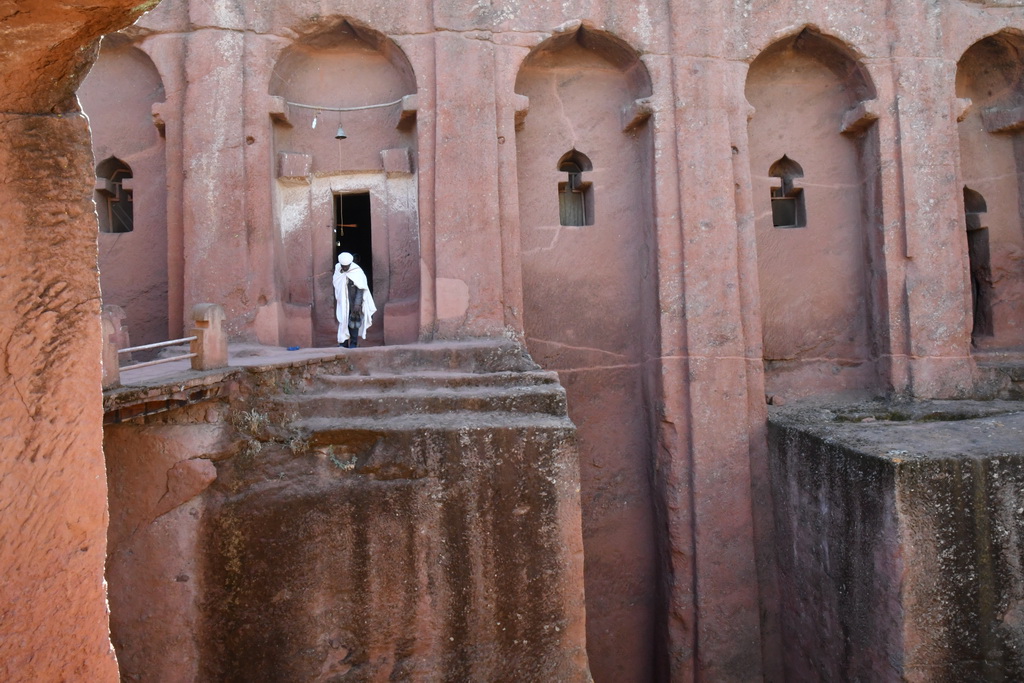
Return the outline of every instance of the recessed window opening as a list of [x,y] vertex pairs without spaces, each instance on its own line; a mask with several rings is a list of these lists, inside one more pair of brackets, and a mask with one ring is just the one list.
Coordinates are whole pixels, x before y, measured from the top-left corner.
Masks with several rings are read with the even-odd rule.
[[124,233],[133,231],[133,207],[132,170],[126,163],[115,157],[111,157],[98,164],[96,172],[96,201],[100,232],[109,233]]
[[994,326],[992,310],[993,288],[990,259],[988,227],[982,225],[982,214],[987,213],[987,205],[983,196],[979,193],[965,186],[964,191],[965,220],[967,232],[973,319],[972,330],[972,344],[976,345],[980,337],[994,337]]
[[568,226],[584,226],[593,225],[594,214],[592,184],[583,180],[583,173],[592,170],[592,164],[586,156],[576,150],[572,150],[559,159],[558,170],[567,174],[567,180],[558,183],[560,225]]
[[779,228],[799,228],[806,227],[806,213],[803,189],[794,186],[794,179],[802,178],[804,174],[801,166],[785,155],[770,166],[769,176],[780,179],[780,185],[771,189],[771,199],[773,226]]
[[355,262],[365,272],[371,293],[373,293],[373,265],[370,196],[369,191],[334,195],[334,263],[342,252],[352,253]]

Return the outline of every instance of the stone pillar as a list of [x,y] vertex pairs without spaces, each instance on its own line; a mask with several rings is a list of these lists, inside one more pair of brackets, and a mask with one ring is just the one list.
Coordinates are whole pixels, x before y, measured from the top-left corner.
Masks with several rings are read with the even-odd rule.
[[193,370],[204,370],[228,367],[228,348],[227,337],[224,329],[225,315],[222,307],[216,304],[205,303],[194,306],[192,313],[195,327],[191,330],[196,339],[191,342],[191,352],[197,354],[192,358],[191,365]]
[[[735,216],[732,159],[725,141],[731,140],[729,95],[722,86],[733,81],[726,60],[677,59],[675,92],[683,101],[702,102],[702,106],[682,108],[676,112],[682,209],[684,318],[688,381],[690,482],[692,493],[692,531],[695,596],[697,661],[695,678],[711,680],[759,679],[761,671],[760,633],[758,619],[759,595],[755,561],[748,424],[746,339],[736,321],[742,320],[737,253],[739,247]],[[723,147],[717,154],[693,143],[695,139],[712,140]]]
[[224,307],[229,335],[253,336],[248,326],[255,316],[256,304],[248,297],[251,277],[249,249],[251,227],[246,220],[246,201],[243,103],[245,86],[243,18],[239,9],[225,0],[189,4],[190,22],[197,28],[188,35],[185,51],[186,90],[183,109],[183,142],[184,252],[187,256],[184,271],[184,305],[187,311],[198,302],[214,302]]
[[106,550],[106,483],[102,450],[101,337],[96,237],[97,224],[91,196],[92,158],[86,118],[74,114],[0,115],[0,233],[5,244],[0,265],[0,335],[3,372],[0,417],[4,438],[0,438],[0,496],[5,510],[0,523],[0,569],[4,577],[0,605],[0,678],[7,680],[117,680],[117,666],[108,638],[104,569]]
[[4,243],[0,267],[0,396],[0,573],[4,578],[0,594],[0,680],[64,680],[117,681],[117,664],[109,641],[104,576],[107,513],[102,434],[100,293],[97,266],[97,219],[92,198],[93,172],[87,120],[79,113],[74,92],[95,56],[96,37],[132,22],[145,7],[123,0],[76,1],[28,0],[0,14],[0,170],[0,238]]
[[101,321],[102,359],[102,386],[104,390],[116,387],[120,384],[117,333],[119,321],[108,308],[120,308],[114,306],[104,307]]
[[708,29],[699,42],[685,44],[673,37],[672,86],[674,107],[656,116],[656,125],[671,131],[674,139],[660,131],[658,147],[673,145],[676,187],[658,185],[658,215],[665,218],[676,206],[678,219],[677,235],[668,234],[667,226],[659,228],[663,339],[662,345],[666,419],[660,438],[673,455],[661,470],[668,528],[667,555],[669,559],[668,676],[673,680],[757,680],[763,677],[759,581],[755,558],[755,531],[752,498],[752,444],[758,435],[756,427],[761,414],[751,408],[763,399],[759,326],[745,314],[756,273],[750,225],[740,232],[736,188],[736,163],[732,143],[745,139],[745,109],[736,101],[746,71],[722,55],[729,19],[704,6],[694,12],[673,12],[674,37],[696,22]]
[[[183,337],[190,321],[186,320],[188,311],[184,306],[184,274],[185,262],[182,227],[184,164],[182,141],[183,131],[183,94],[186,88],[183,66],[186,38],[176,23],[158,24],[159,29],[168,32],[152,34],[138,45],[152,60],[160,73],[166,94],[166,101],[153,105],[154,123],[161,127],[165,141],[167,185],[166,212],[168,299],[168,339]],[[148,15],[145,19],[149,23],[154,15]]]
[[[301,279],[302,286],[310,287],[311,267],[302,268],[279,253],[284,245],[275,225],[274,186],[278,160],[274,155],[272,124],[267,109],[270,74],[285,42],[274,36],[248,34],[244,40],[242,64],[246,86],[244,90],[244,114],[236,136],[242,160],[240,190],[245,192],[244,213],[240,215],[250,247],[246,251],[249,273],[247,297],[253,318],[253,334],[261,344],[311,346],[313,337],[309,303],[292,299],[278,281],[282,276],[276,271],[284,266],[287,279]],[[313,250],[308,248],[303,258],[312,259]],[[313,225],[307,224],[304,230],[317,232]],[[290,327],[289,320],[297,318]]]
[[498,198],[500,209],[503,294],[502,299],[505,324],[508,330],[522,335],[524,329],[523,274],[517,157],[516,125],[528,114],[529,99],[515,92],[516,79],[523,61],[529,52],[529,46],[517,44],[524,39],[519,34],[499,34],[499,55],[495,76],[495,89],[497,104],[497,140],[496,161],[500,170],[501,186]]
[[[495,76],[495,47],[486,31],[445,31],[436,33],[436,74],[437,102],[434,207],[436,335],[442,338],[499,336],[504,329],[501,241],[496,129]],[[451,16],[437,19],[442,25],[462,24],[459,11],[438,2],[437,13]]]
[[657,231],[659,301],[661,314],[660,383],[662,408],[657,433],[658,442],[655,487],[663,517],[660,521],[669,532],[661,542],[667,561],[659,568],[664,576],[664,598],[668,604],[663,607],[664,630],[658,648],[663,651],[663,678],[680,681],[695,680],[695,597],[693,593],[693,514],[688,445],[689,419],[688,392],[688,362],[685,356],[686,327],[683,282],[683,238],[678,218],[680,207],[678,172],[676,114],[673,105],[674,70],[671,56],[649,55],[644,59],[655,85],[652,100],[654,114],[651,119],[655,146],[654,165],[656,208],[658,216]]
[[[968,309],[963,303],[971,298],[965,293],[966,278],[954,275],[965,272],[961,203],[962,190],[957,183],[958,135],[954,110],[956,61],[948,58],[923,59],[926,55],[941,54],[939,15],[920,3],[901,3],[894,11],[893,25],[899,36],[893,43],[893,76],[895,88],[895,130],[902,194],[905,269],[904,296],[907,325],[905,348],[893,351],[908,358],[908,386],[895,388],[921,398],[965,395],[972,387]],[[899,317],[902,311],[890,311],[890,317]]]

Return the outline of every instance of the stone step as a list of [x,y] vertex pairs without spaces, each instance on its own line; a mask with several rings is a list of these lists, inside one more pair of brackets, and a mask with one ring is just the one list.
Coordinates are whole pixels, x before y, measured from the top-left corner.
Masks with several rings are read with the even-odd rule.
[[415,389],[444,388],[454,389],[492,386],[501,387],[513,387],[557,385],[559,381],[557,373],[546,371],[505,371],[482,373],[426,370],[409,372],[401,374],[348,375],[342,374],[322,374],[317,378],[318,388],[327,391],[335,390],[354,391],[369,389],[387,393],[396,392],[403,392]]
[[325,392],[277,396],[268,403],[272,417],[280,419],[317,417],[334,418],[349,416],[363,416],[386,417],[408,413],[421,414],[434,414],[463,411],[526,413],[540,413],[563,416],[566,412],[565,390],[558,384],[526,385],[449,386],[441,384],[422,386],[393,385],[383,390],[371,381],[361,386],[347,389],[335,388]]
[[431,371],[453,371],[463,373],[525,372],[539,370],[539,366],[532,361],[522,346],[508,340],[475,340],[464,342],[437,342],[385,347],[373,347],[339,350],[331,369],[332,374],[355,375],[398,375],[412,372]]
[[986,398],[993,398],[1013,400],[1024,399],[1024,360],[1012,359],[1001,359],[997,356],[980,360],[977,365],[981,381],[979,393]]
[[421,414],[409,413],[391,416],[386,419],[372,416],[337,417],[311,417],[296,419],[287,425],[289,436],[301,435],[312,446],[353,443],[365,440],[367,434],[420,433],[458,432],[467,434],[475,431],[512,430],[525,431],[570,430],[575,431],[575,427],[566,415],[553,415],[545,413],[510,413],[503,411],[485,411],[461,410],[437,414]]

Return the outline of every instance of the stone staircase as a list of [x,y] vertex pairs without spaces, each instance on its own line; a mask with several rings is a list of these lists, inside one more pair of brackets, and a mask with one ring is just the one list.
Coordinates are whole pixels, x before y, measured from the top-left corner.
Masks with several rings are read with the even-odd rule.
[[268,405],[272,422],[326,444],[348,429],[406,429],[455,428],[471,425],[509,426],[539,422],[548,426],[569,428],[565,394],[556,373],[542,370],[517,345],[505,342],[479,342],[349,350],[341,367],[325,367],[298,393],[276,395]]
[[210,679],[233,675],[235,680],[492,680],[589,681],[584,639],[583,569],[577,439],[556,374],[540,370],[519,345],[498,341],[355,349],[287,372],[268,368],[262,391],[248,402],[265,417],[264,445],[224,469],[218,483],[225,496],[208,515],[211,538],[222,540],[208,562],[207,585],[212,587],[207,618],[219,655]]

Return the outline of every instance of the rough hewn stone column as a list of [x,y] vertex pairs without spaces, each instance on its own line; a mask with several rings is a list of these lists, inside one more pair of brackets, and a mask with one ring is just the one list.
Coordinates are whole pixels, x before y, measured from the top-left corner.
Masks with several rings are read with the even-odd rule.
[[685,13],[673,10],[673,24],[696,21],[709,29],[705,41],[688,44],[674,38],[672,74],[676,106],[674,120],[680,228],[680,290],[671,300],[685,321],[669,324],[678,338],[662,342],[667,417],[674,425],[664,425],[661,437],[674,456],[662,469],[668,529],[669,564],[668,673],[672,680],[758,680],[762,678],[762,635],[758,615],[760,598],[755,546],[751,461],[761,397],[747,395],[751,387],[760,387],[757,363],[747,356],[752,351],[742,324],[749,295],[743,273],[737,254],[750,249],[749,236],[738,230],[733,142],[745,126],[745,112],[736,97],[743,73],[720,55],[729,21],[703,5]]
[[941,34],[940,15],[918,4],[902,3],[892,8],[899,39],[894,41],[892,58],[896,100],[895,106],[904,217],[906,266],[904,285],[907,326],[908,387],[895,387],[919,398],[963,396],[971,389],[971,373],[966,280],[949,274],[965,272],[961,203],[961,188],[957,185],[958,139],[954,103],[955,61],[943,55],[935,37]]
[[435,258],[436,330],[438,337],[495,336],[503,332],[501,245],[496,129],[495,78],[495,48],[489,31],[473,31],[462,2],[439,2],[435,8],[436,22],[460,31],[439,31],[436,35],[437,102],[434,202]]
[[0,569],[5,577],[0,615],[0,677],[9,680],[116,680],[116,664],[109,644],[103,575],[106,549],[106,483],[102,451],[99,302],[95,215],[91,198],[91,156],[86,119],[80,115],[0,115],[0,229],[5,247],[0,267],[0,363],[5,369],[0,410],[2,469],[0,497],[4,511],[0,525]]
[[248,323],[253,320],[257,306],[249,297],[251,280],[249,247],[252,227],[244,219],[246,202],[243,113],[245,74],[243,65],[244,21],[240,10],[231,3],[217,2],[189,4],[189,18],[193,28],[186,41],[185,70],[188,87],[185,93],[183,114],[184,204],[183,211],[185,266],[184,304],[187,311],[196,303],[209,302],[223,305],[227,316],[229,334],[255,336]]
[[0,573],[4,576],[0,608],[0,680],[117,680],[117,667],[109,639],[103,572],[106,552],[106,483],[102,447],[100,307],[96,241],[97,221],[92,201],[93,169],[87,121],[79,112],[73,92],[94,58],[96,37],[125,25],[147,8],[116,0],[83,3],[30,0],[0,11],[0,165],[0,368]]

